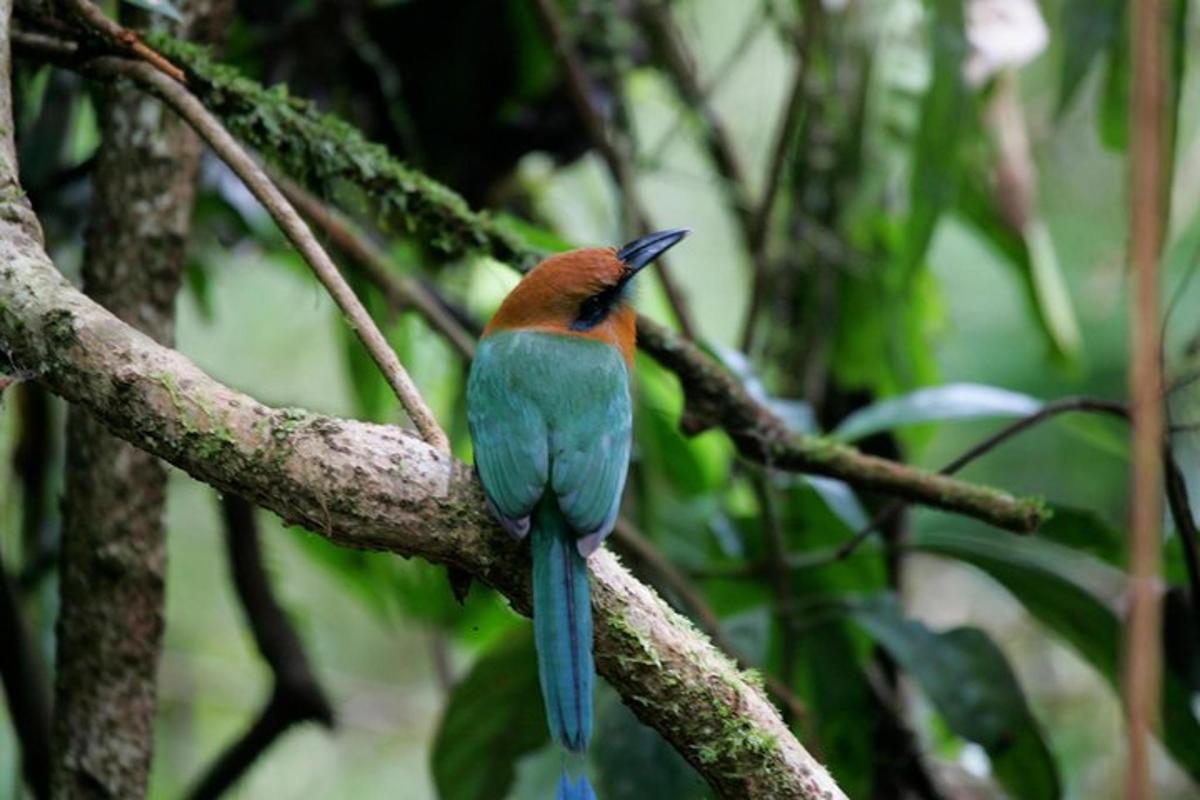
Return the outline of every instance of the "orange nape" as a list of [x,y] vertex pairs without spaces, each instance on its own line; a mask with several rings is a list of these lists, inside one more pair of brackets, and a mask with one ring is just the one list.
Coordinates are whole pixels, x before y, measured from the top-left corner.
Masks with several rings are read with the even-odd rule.
[[618,257],[616,248],[586,248],[555,255],[544,260],[528,273],[507,296],[485,329],[483,336],[502,330],[526,330],[573,336],[601,341],[619,349],[628,364],[632,365],[636,342],[636,314],[625,300],[618,299],[610,312],[595,326],[580,330],[573,327],[583,303],[607,291],[620,291],[623,280],[628,278],[629,268]]

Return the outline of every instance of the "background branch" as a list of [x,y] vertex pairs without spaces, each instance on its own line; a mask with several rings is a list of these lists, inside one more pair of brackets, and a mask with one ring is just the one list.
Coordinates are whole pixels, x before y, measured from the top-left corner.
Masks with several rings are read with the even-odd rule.
[[[554,0],[536,0],[540,17],[565,76],[567,86],[579,117],[589,137],[609,169],[625,204],[637,236],[648,234],[652,229],[649,215],[640,198],[632,162],[608,134],[604,120],[593,104],[591,81],[581,57],[567,32]],[[681,332],[689,339],[695,339],[697,334],[683,290],[679,287],[665,258],[658,258],[656,270]]]
[[[51,781],[55,796],[140,798],[147,793],[153,751],[158,669],[164,625],[166,547],[163,522],[167,472],[156,458],[113,436],[83,408],[74,405],[68,410],[62,546],[60,560]],[[102,87],[97,110],[102,133],[92,184],[93,192],[82,272],[84,291],[118,317],[163,344],[173,342],[175,297],[182,280],[200,156],[200,143],[187,125],[128,83]],[[186,35],[192,22],[211,12],[214,2],[191,3],[176,31]],[[164,24],[164,19],[127,7],[122,10],[145,24]],[[89,2],[70,3],[77,13],[100,14]],[[148,64],[141,64],[164,80],[174,82]]]
[[298,635],[275,598],[262,559],[261,541],[253,505],[233,494],[224,494],[220,500],[229,565],[239,600],[259,651],[271,669],[273,685],[270,697],[249,729],[216,759],[188,795],[191,800],[210,800],[219,796],[236,783],[277,739],[294,725],[314,721],[329,729],[334,726],[334,711],[324,691],[315,676]]
[[222,160],[240,177],[250,191],[264,206],[328,291],[375,362],[423,438],[438,449],[449,451],[449,441],[415,385],[385,338],[297,211],[261,168],[215,117],[180,84],[148,65],[122,59],[105,57],[88,62],[85,71],[102,76],[131,78],[157,96],[189,123]]

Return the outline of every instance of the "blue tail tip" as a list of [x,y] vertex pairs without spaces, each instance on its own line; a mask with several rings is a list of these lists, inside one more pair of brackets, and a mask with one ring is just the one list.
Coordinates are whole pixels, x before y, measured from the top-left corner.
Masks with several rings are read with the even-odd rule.
[[560,778],[556,800],[596,800],[596,796],[586,776],[581,776],[573,782],[565,772]]

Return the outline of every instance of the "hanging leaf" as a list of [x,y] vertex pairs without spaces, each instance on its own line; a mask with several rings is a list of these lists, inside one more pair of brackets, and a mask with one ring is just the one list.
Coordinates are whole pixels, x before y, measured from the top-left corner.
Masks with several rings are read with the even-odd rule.
[[816,476],[805,475],[801,477],[825,503],[829,509],[846,527],[850,531],[857,531],[866,526],[869,521],[868,515],[851,487],[843,481]]
[[953,420],[1004,417],[1023,417],[1037,412],[1042,406],[1041,401],[1033,397],[1001,388],[977,384],[960,383],[920,390],[884,400],[861,409],[847,416],[832,433],[837,437],[846,440],[857,440],[876,433],[913,424]]
[[1061,796],[1057,766],[1026,703],[1025,697],[1003,653],[984,632],[976,628],[960,628],[937,634],[920,623],[903,616],[893,596],[883,595],[849,606],[850,615],[917,682],[954,733],[985,748],[998,778],[1013,798],[1049,799]]
[[1034,300],[1041,321],[1059,352],[1069,356],[1077,354],[1081,341],[1080,331],[1069,292],[1050,233],[1043,220],[1035,217],[1024,231],[1024,239],[1028,249]]
[[1063,114],[1070,104],[1097,57],[1112,46],[1121,33],[1127,0],[1066,0],[1062,9],[1062,25],[1063,61],[1059,87],[1058,114]]
[[441,800],[488,800],[505,796],[514,779],[516,762],[524,755],[538,749],[549,739],[539,685],[533,640],[528,626],[521,626],[479,658],[469,673],[453,690],[433,743],[432,772]]

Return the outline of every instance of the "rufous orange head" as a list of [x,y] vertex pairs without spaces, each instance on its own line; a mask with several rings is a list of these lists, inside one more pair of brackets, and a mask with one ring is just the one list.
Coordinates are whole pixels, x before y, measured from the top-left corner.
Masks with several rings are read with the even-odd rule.
[[595,339],[619,348],[628,362],[632,363],[636,337],[636,315],[628,302],[630,280],[644,268],[685,237],[690,232],[686,229],[672,229],[651,234],[633,241],[621,248],[587,248],[554,255],[541,262],[520,281],[506,297],[484,331],[484,336],[500,330],[530,330]]

